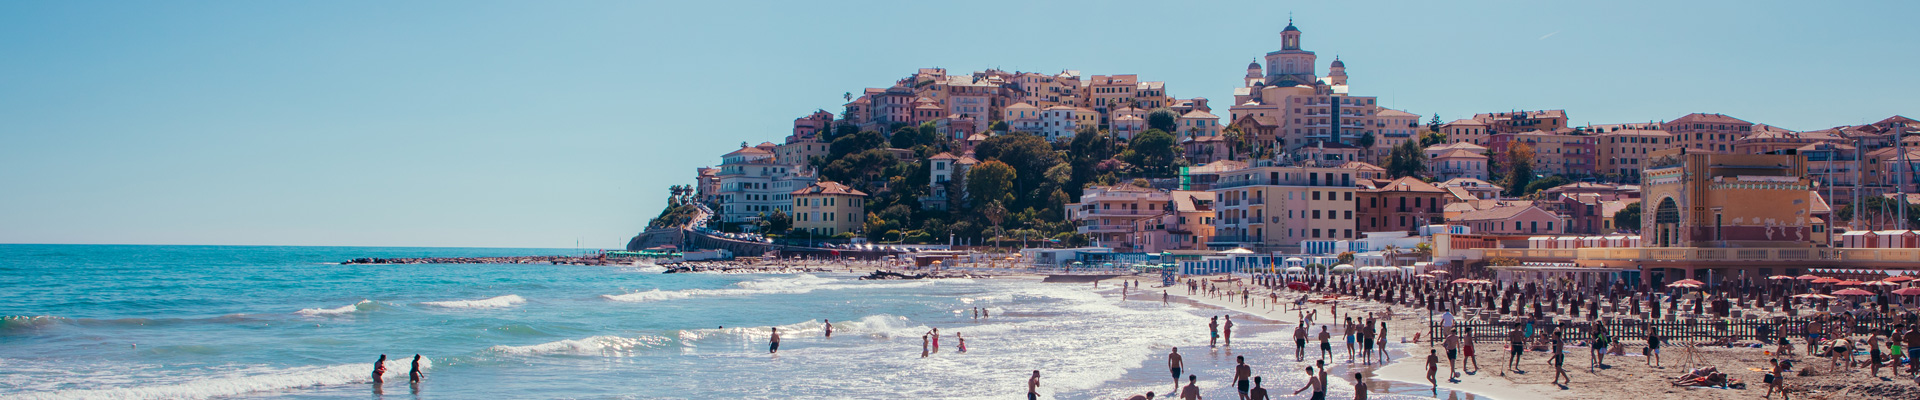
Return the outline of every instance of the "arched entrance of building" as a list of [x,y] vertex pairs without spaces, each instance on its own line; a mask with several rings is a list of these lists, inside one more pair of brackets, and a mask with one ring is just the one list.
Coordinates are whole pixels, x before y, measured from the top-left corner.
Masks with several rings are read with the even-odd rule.
[[1680,212],[1675,201],[1670,196],[1661,200],[1655,208],[1654,217],[1655,247],[1674,247],[1678,241],[1676,237],[1680,216]]

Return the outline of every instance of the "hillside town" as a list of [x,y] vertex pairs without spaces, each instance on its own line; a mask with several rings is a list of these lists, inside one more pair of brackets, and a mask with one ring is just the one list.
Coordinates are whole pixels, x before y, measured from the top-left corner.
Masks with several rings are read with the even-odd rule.
[[[1383,107],[1349,76],[1345,62],[1335,57],[1322,73],[1318,56],[1303,46],[1303,31],[1290,23],[1279,34],[1279,47],[1245,66],[1243,83],[1220,110],[1206,97],[1179,98],[1168,84],[1134,75],[1085,75],[1076,70],[1047,73],[989,70],[963,74],[925,67],[886,86],[845,93],[844,109],[802,115],[782,141],[742,144],[720,156],[719,165],[698,168],[691,185],[675,186],[668,206],[650,228],[684,227],[725,240],[764,243],[791,253],[858,246],[1045,254],[1026,263],[1066,265],[1179,265],[1182,272],[1348,266],[1429,269],[1503,268],[1512,274],[1578,272],[1649,281],[1707,277],[1695,271],[1718,271],[1725,280],[1920,261],[1913,252],[1879,252],[1875,249],[1920,247],[1920,210],[1910,205],[1915,187],[1913,120],[1896,115],[1868,124],[1795,131],[1718,113],[1696,112],[1672,120],[1574,125],[1569,110],[1496,110],[1451,120]],[[643,234],[628,247],[685,246],[686,240],[645,242]]]

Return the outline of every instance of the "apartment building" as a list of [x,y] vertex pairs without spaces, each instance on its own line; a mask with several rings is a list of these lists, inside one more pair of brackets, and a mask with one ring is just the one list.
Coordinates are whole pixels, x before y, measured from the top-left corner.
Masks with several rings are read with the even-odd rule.
[[722,156],[722,161],[714,175],[717,191],[710,197],[720,221],[731,223],[755,221],[777,210],[791,214],[791,192],[812,185],[817,179],[811,170],[803,165],[788,164],[777,159],[775,153],[777,146],[769,142],[754,146],[747,146],[743,142],[741,148]]
[[1314,53],[1300,48],[1301,30],[1290,24],[1281,33],[1282,49],[1266,54],[1264,68],[1258,60],[1248,65],[1243,87],[1235,89],[1234,104],[1229,110],[1229,120],[1252,139],[1255,145],[1287,152],[1306,146],[1313,142],[1352,143],[1363,135],[1376,132],[1384,123],[1375,122],[1382,111],[1375,97],[1349,95],[1344,74],[1344,62],[1336,61],[1334,68],[1341,71],[1338,83],[1319,77],[1316,72]]
[[1628,182],[1638,182],[1639,172],[1645,165],[1644,160],[1652,152],[1675,146],[1672,134],[1658,129],[1615,129],[1603,130],[1593,135],[1597,149],[1597,157],[1596,173],[1603,175],[1613,174]]
[[809,232],[813,235],[826,236],[859,231],[864,225],[865,212],[862,204],[869,195],[865,193],[831,181],[820,181],[789,193],[792,202],[789,213],[794,229]]
[[1381,232],[1390,231],[1413,232],[1419,227],[1443,222],[1443,208],[1448,192],[1443,189],[1413,177],[1404,177],[1391,180],[1361,180],[1355,196],[1356,226],[1363,232]]
[[1734,151],[1733,144],[1741,138],[1753,132],[1754,123],[1721,114],[1693,113],[1661,124],[1661,129],[1674,135],[1675,144],[1693,150],[1701,150],[1722,153],[1730,153]]
[[1210,191],[1217,195],[1214,240],[1207,245],[1213,249],[1247,248],[1256,251],[1278,251],[1293,248],[1302,240],[1319,239],[1351,239],[1355,237],[1355,222],[1354,201],[1357,181],[1356,170],[1330,167],[1278,166],[1258,166],[1241,170],[1221,173]]
[[1078,233],[1090,236],[1097,246],[1111,248],[1124,252],[1160,252],[1170,250],[1201,249],[1212,235],[1214,193],[1198,191],[1169,191],[1126,185],[1096,186],[1087,188],[1079,200],[1066,206],[1067,219],[1076,223]]

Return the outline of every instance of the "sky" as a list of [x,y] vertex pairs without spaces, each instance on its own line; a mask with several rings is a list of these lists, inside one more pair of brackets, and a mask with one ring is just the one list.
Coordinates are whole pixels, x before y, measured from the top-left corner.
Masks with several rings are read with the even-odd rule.
[[58,243],[618,248],[665,204],[668,185],[691,184],[694,171],[746,142],[781,141],[794,119],[818,109],[839,112],[843,93],[884,86],[925,66],[963,73],[991,68],[1052,73],[1067,69],[1164,81],[1172,96],[1230,99],[1248,63],[1277,48],[1290,12],[1323,71],[1336,55],[1346,62],[1354,95],[1376,96],[1389,107],[1452,121],[1479,112],[1565,108],[1574,124],[1661,121],[1694,112],[1720,113],[1800,131],[1864,123],[1899,114],[1920,117],[1920,26],[1910,21],[1920,3],[1771,1],[1447,2],[884,1],[802,2],[246,1],[88,2],[0,1],[0,243]]

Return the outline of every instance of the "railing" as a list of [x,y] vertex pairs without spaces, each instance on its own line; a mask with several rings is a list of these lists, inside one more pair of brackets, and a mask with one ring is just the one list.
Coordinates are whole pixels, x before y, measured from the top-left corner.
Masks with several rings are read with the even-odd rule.
[[[1587,248],[1577,249],[1577,258],[1585,260],[1691,260],[1714,261],[1770,261],[1793,262],[1834,261],[1874,262],[1920,262],[1920,249],[1895,248],[1661,248]],[[1496,253],[1489,251],[1489,257]]]
[[[1614,341],[1644,343],[1647,333],[1654,332],[1664,340],[1687,341],[1721,339],[1751,339],[1762,340],[1789,335],[1804,335],[1804,329],[1812,319],[1805,317],[1776,317],[1763,319],[1653,320],[1629,319],[1613,319],[1607,323],[1608,334]],[[1506,342],[1508,332],[1514,328],[1514,320],[1465,322],[1456,320],[1452,331],[1463,338],[1477,342]],[[1592,321],[1570,321],[1557,326],[1537,322],[1534,329],[1538,335],[1557,329],[1564,340],[1583,341],[1592,340]],[[1904,321],[1893,317],[1865,317],[1857,319],[1850,329],[1855,334],[1863,334],[1871,330],[1890,329]],[[1428,335],[1436,340],[1445,338],[1447,331],[1436,321],[1430,324]],[[1466,333],[1470,328],[1473,333],[1469,338]]]

